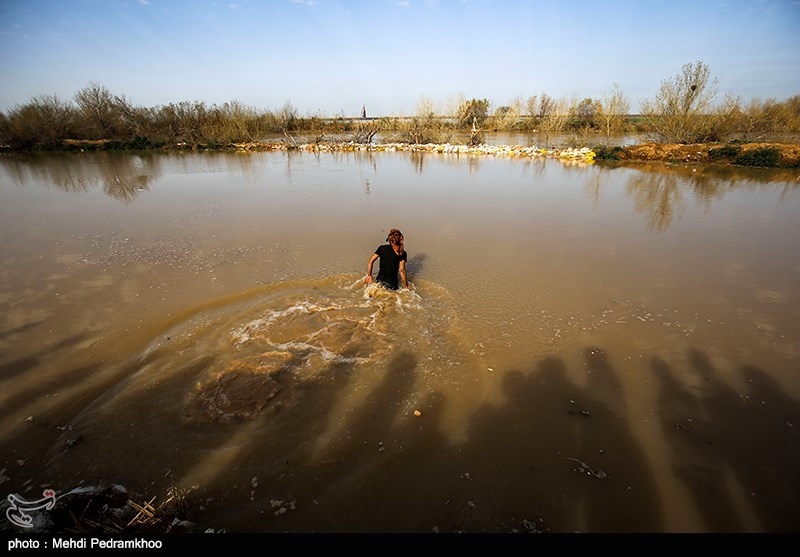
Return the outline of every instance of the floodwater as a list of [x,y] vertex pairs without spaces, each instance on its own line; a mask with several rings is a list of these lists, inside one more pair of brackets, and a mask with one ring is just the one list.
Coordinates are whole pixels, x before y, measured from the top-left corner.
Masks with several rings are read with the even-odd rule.
[[[82,154],[2,157],[0,165],[0,490],[35,501],[47,487],[62,493],[81,485],[121,484],[134,493],[161,498],[172,487],[184,490],[198,528],[242,532],[797,532],[800,507],[800,183],[796,173],[659,164],[629,168],[554,160],[446,154],[269,152],[261,153]],[[411,290],[389,292],[363,286],[367,260],[391,227],[404,231]]]

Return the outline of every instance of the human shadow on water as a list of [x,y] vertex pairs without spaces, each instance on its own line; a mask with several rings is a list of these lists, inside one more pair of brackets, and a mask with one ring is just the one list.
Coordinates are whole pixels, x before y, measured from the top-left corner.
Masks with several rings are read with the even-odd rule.
[[575,451],[575,418],[569,415],[569,400],[579,398],[580,390],[568,380],[563,362],[556,358],[545,358],[533,370],[526,372],[514,370],[505,373],[502,384],[504,399],[500,404],[484,404],[472,413],[467,440],[461,450],[464,470],[470,480],[464,483],[464,496],[457,502],[464,510],[455,527],[460,531],[493,531],[497,532],[520,531],[573,531],[577,529],[570,506],[577,504],[571,491],[585,478],[575,478],[572,472],[574,463],[566,459],[570,456],[582,456]]
[[657,406],[664,435],[671,450],[672,468],[676,476],[687,488],[705,527],[698,529],[713,532],[742,532],[744,526],[734,507],[734,503],[724,481],[724,463],[713,449],[713,426],[697,393],[676,378],[666,363],[659,358],[652,358],[651,366],[659,384]]
[[[663,517],[661,500],[653,474],[644,452],[631,431],[622,388],[618,373],[611,364],[605,351],[597,347],[589,347],[584,350],[587,377],[582,396],[587,400],[585,405],[591,412],[588,420],[581,420],[578,427],[577,448],[588,458],[594,459],[608,476],[600,482],[592,482],[586,486],[582,495],[585,502],[587,529],[593,532],[657,532],[663,529]],[[589,480],[595,477],[592,470],[579,469]]]
[[[585,387],[572,382],[562,359],[546,357],[526,371],[508,370],[502,380],[503,400],[478,406],[469,417],[464,435],[454,435],[445,421],[445,403],[458,404],[457,398],[442,391],[423,391],[417,358],[411,350],[396,349],[385,363],[355,369],[346,362],[335,361],[314,374],[315,379],[283,384],[285,395],[275,397],[264,411],[231,423],[188,423],[160,434],[158,423],[175,418],[181,401],[170,402],[168,393],[184,392],[214,360],[189,363],[158,385],[158,403],[154,404],[152,389],[131,389],[106,412],[114,414],[115,425],[97,426],[117,433],[100,439],[90,437],[60,464],[89,485],[101,477],[139,492],[163,493],[170,484],[187,489],[194,511],[190,517],[202,527],[237,532],[522,532],[630,532],[659,531],[660,506],[650,472],[629,430],[617,374],[601,350],[587,347],[585,355],[588,376]],[[364,374],[375,374],[376,381],[364,381]]]
[[800,528],[797,518],[800,514],[800,441],[795,428],[800,421],[800,403],[786,394],[769,374],[752,366],[741,366],[739,373],[746,386],[745,392],[740,393],[725,382],[704,353],[691,348],[689,376],[694,388],[683,385],[662,361],[654,360],[653,367],[661,387],[659,410],[666,437],[672,448],[675,468],[679,478],[691,492],[695,504],[710,532],[799,532]]
[[0,364],[0,380],[8,379],[24,373],[33,368],[50,356],[61,350],[77,344],[85,338],[85,334],[78,334],[64,339],[50,347],[41,351],[13,361]]
[[591,374],[585,388],[570,382],[564,362],[556,357],[545,358],[529,372],[508,371],[502,382],[504,400],[499,404],[486,404],[476,409],[471,418],[467,439],[457,450],[452,472],[460,475],[460,492],[452,500],[451,531],[470,532],[633,532],[658,531],[661,513],[655,486],[643,454],[631,435],[621,405],[621,393],[616,375],[600,349],[590,348],[585,351]]
[[744,366],[740,371],[748,387],[749,396],[745,400],[745,415],[742,432],[753,442],[741,443],[741,436],[735,435],[739,440],[736,465],[742,483],[750,489],[754,499],[754,506],[766,532],[800,532],[800,440],[797,428],[800,423],[800,401],[789,396],[769,374],[753,366]]
[[381,382],[369,392],[362,404],[347,416],[334,440],[310,463],[315,486],[308,486],[316,491],[318,507],[310,514],[297,513],[304,531],[322,527],[325,531],[374,532],[429,531],[440,515],[445,497],[437,495],[446,487],[439,474],[443,463],[449,470],[450,463],[437,462],[437,455],[447,440],[439,431],[438,422],[444,399],[439,393],[429,393],[420,400],[414,398],[417,369],[416,356],[402,350],[391,359]]
[[99,372],[99,366],[95,364],[64,370],[56,377],[29,384],[6,399],[4,407],[11,411],[10,415],[20,415],[26,417],[16,422],[4,423],[5,434],[0,442],[0,453],[9,458],[13,455],[15,461],[19,464],[24,463],[24,467],[11,468],[5,478],[4,491],[22,493],[32,487],[29,480],[34,479],[39,482],[47,482],[53,475],[49,468],[47,454],[54,450],[63,451],[82,438],[72,429],[70,420],[83,401],[80,397],[57,397],[65,389],[71,389],[85,378]]
[[[187,390],[197,375],[213,364],[215,357],[210,355],[188,362],[169,373],[160,373],[147,367],[158,355],[156,350],[143,358],[132,361],[111,371],[84,393],[86,398],[77,407],[62,438],[48,451],[47,464],[48,477],[55,478],[56,485],[63,487],[78,475],[81,481],[99,481],[103,478],[114,483],[124,483],[131,489],[145,488],[152,479],[148,473],[153,473],[157,477],[174,466],[179,469],[181,442],[189,444],[197,441],[183,431],[165,426],[176,421],[171,411],[175,403],[173,393]],[[81,444],[67,451],[63,450],[64,442],[77,436],[81,439]],[[144,368],[150,373],[144,381],[136,383]],[[165,463],[163,470],[152,463]]]
[[[109,371],[98,363],[62,370],[58,376],[50,380],[36,383],[10,400],[10,404],[21,407],[30,401],[34,408],[30,418],[0,443],[0,454],[12,454],[25,465],[9,475],[5,488],[8,492],[27,493],[34,485],[50,487],[58,491],[69,489],[80,484],[103,481],[109,477],[112,484],[138,477],[146,478],[144,474],[128,474],[127,469],[113,466],[117,458],[126,459],[129,451],[146,453],[148,449],[158,456],[164,456],[163,446],[153,441],[158,438],[158,433],[140,426],[136,421],[140,416],[162,416],[157,404],[152,404],[150,391],[138,393],[125,408],[125,412],[110,412],[95,422],[86,419],[83,412],[95,410],[98,402],[110,394],[151,359],[152,354]],[[117,434],[136,428],[144,439],[141,445],[133,443]],[[132,460],[132,468],[147,467],[148,457],[138,454]],[[37,409],[35,405],[38,398],[46,399],[45,406]]]
[[413,282],[413,278],[421,274],[425,264],[425,261],[427,257],[425,253],[419,253],[421,254],[416,254],[410,257],[407,263],[407,271],[409,280]]
[[[418,531],[434,511],[425,502],[442,485],[429,481],[430,453],[439,450],[444,440],[436,426],[442,400],[435,392],[418,401],[424,412],[414,413],[411,402],[416,380],[416,358],[408,352],[400,351],[389,361],[385,370],[373,369],[372,373],[383,373],[382,379],[363,399],[360,405],[348,410],[343,418],[332,419],[338,396],[347,396],[352,389],[345,369],[331,369],[323,375],[340,378],[333,385],[308,385],[308,390],[279,416],[272,433],[293,432],[294,442],[287,444],[284,439],[263,439],[264,449],[255,448],[236,463],[237,475],[243,470],[259,471],[259,485],[265,485],[240,509],[219,510],[236,523],[232,528],[246,531],[317,532],[381,532]],[[256,526],[253,517],[264,516]]]
[[465,440],[451,439],[441,421],[446,395],[434,391],[411,406],[405,403],[416,393],[416,360],[412,354],[401,352],[392,359],[381,383],[370,392],[364,404],[353,411],[339,427],[342,432],[321,451],[311,450],[317,431],[294,456],[292,470],[272,476],[270,488],[274,500],[297,499],[297,506],[261,523],[269,531],[314,532],[494,532],[650,531],[657,528],[658,505],[652,504],[655,494],[647,469],[611,399],[620,395],[610,366],[598,360],[592,387],[603,392],[604,400],[569,381],[563,361],[547,357],[531,372],[509,371],[502,380],[505,399],[498,404],[483,404],[472,413]]
[[[420,400],[427,423],[419,421],[409,406],[415,383],[416,359],[409,352],[399,351],[385,365],[359,371],[382,374],[376,386],[362,401],[346,402],[353,394],[354,368],[340,359],[319,370],[296,369],[274,375],[278,394],[259,403],[246,388],[260,389],[259,374],[244,366],[223,374],[209,386],[219,393],[217,410],[236,408],[230,420],[218,421],[211,414],[189,413],[194,419],[181,421],[183,414],[195,408],[181,399],[193,401],[201,380],[216,368],[212,354],[163,371],[154,355],[130,364],[111,386],[96,394],[69,434],[79,433],[84,441],[67,451],[49,446],[46,474],[35,479],[62,491],[76,485],[121,484],[134,494],[164,495],[172,486],[187,490],[187,499],[195,503],[191,518],[206,526],[240,532],[296,531],[300,532],[395,531],[396,527],[415,529],[419,515],[408,483],[389,481],[396,474],[401,476],[404,465],[426,447],[442,445],[436,422],[440,402],[433,393]],[[383,497],[374,495],[384,489],[397,504],[386,506]],[[340,405],[353,404],[342,412]],[[274,380],[264,373],[263,381]],[[243,400],[229,400],[238,394]],[[414,503],[414,511],[404,511]]]
[[18,335],[42,325],[45,321],[43,318],[42,320],[33,322],[29,322],[25,324],[15,328],[7,329],[1,332],[0,333],[0,340],[4,340],[5,338],[10,337],[14,335]]

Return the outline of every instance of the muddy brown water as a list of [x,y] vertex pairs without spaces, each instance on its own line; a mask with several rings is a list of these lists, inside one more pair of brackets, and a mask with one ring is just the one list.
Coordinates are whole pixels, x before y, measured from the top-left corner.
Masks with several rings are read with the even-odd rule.
[[[34,500],[48,487],[61,493],[80,485],[120,484],[136,493],[161,497],[172,486],[184,489],[199,527],[240,532],[797,532],[800,509],[800,192],[798,181],[770,171],[659,165],[637,168],[565,163],[558,160],[433,154],[271,152],[6,156],[0,159],[0,491]],[[363,286],[367,260],[393,226],[404,232],[412,290],[387,293]]]

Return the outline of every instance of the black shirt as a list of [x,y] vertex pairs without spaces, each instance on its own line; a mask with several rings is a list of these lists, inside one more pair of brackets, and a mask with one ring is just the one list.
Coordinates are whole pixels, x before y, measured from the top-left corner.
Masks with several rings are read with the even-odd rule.
[[401,261],[407,261],[407,253],[404,249],[402,255],[397,255],[390,244],[385,244],[378,247],[375,252],[380,258],[377,280],[388,288],[395,290],[399,288],[398,274]]

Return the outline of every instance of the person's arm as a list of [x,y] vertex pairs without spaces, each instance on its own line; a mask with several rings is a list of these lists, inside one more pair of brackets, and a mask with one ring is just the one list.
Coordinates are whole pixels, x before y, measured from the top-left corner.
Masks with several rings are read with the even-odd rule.
[[399,273],[405,288],[408,289],[408,284],[406,272],[406,263],[405,259],[400,261],[399,269]]
[[378,259],[377,253],[373,253],[368,262],[367,271],[367,275],[365,279],[365,283],[368,284],[372,282],[372,278],[373,266],[374,262]]

